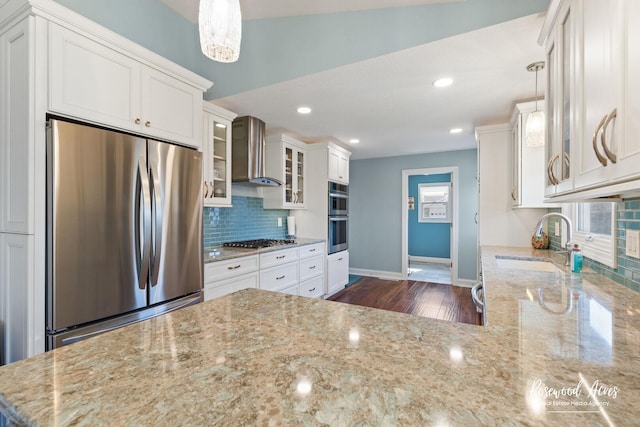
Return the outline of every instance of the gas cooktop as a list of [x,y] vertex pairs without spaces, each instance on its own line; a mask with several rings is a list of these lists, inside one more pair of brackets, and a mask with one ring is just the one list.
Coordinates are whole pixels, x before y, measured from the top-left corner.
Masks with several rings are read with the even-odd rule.
[[224,247],[248,248],[255,249],[283,245],[292,244],[296,241],[292,239],[256,239],[254,240],[249,240],[223,243]]

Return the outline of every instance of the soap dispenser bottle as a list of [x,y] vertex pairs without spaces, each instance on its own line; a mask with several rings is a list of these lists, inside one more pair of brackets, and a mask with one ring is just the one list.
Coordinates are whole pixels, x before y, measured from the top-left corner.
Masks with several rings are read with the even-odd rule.
[[578,244],[574,244],[571,253],[571,259],[570,263],[571,267],[571,271],[577,273],[581,272],[582,268],[583,260],[583,256]]

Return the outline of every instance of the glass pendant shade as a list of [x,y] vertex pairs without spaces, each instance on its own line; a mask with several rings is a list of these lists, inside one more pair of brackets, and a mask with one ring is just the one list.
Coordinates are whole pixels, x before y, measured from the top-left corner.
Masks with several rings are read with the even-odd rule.
[[239,0],[200,0],[199,11],[199,29],[201,49],[204,55],[216,61],[228,63],[229,62],[235,62],[239,56],[241,41],[241,14]]
[[528,115],[528,116],[525,128],[526,145],[529,147],[539,147],[544,145],[545,141],[545,115],[543,111],[534,111]]

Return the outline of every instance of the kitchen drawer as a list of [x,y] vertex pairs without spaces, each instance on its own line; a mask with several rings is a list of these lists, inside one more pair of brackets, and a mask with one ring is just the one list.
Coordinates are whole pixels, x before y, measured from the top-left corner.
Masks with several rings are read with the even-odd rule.
[[299,261],[299,278],[300,282],[304,281],[313,277],[319,275],[323,274],[324,270],[324,256],[317,256],[311,258],[303,259]]
[[298,248],[292,248],[288,249],[278,250],[260,254],[260,269],[263,269],[287,263],[298,259]]
[[299,289],[298,285],[293,285],[279,291],[281,293],[293,295],[299,295]]
[[324,247],[325,249],[324,243],[318,243],[316,244],[308,245],[304,245],[299,248],[299,255],[300,259],[320,255],[324,255]]
[[324,287],[324,275],[321,275],[305,281],[299,284],[299,295],[312,298],[319,298],[323,295]]
[[205,286],[204,291],[204,301],[205,301],[244,289],[249,288],[258,288],[258,272],[254,272],[240,277],[236,277],[219,282],[217,282],[213,285]]
[[205,286],[210,283],[217,283],[226,279],[253,272],[258,270],[258,256],[256,255],[236,258],[223,261],[217,261],[205,264],[204,273],[204,280]]
[[260,271],[260,289],[279,291],[290,286],[298,284],[298,262],[283,265]]

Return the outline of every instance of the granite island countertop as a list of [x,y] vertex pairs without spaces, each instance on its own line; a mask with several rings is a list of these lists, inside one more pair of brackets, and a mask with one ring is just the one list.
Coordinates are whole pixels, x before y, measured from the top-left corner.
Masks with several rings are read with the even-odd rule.
[[[555,272],[536,272],[501,267],[495,258],[496,254],[550,257],[547,252],[524,249],[484,247],[482,257],[488,314],[486,327],[453,323],[333,302],[249,289],[167,314],[0,368],[0,407],[18,423],[30,425],[369,425],[453,425],[637,425],[637,402],[640,397],[640,296],[587,270],[576,276],[561,268]],[[538,288],[543,290],[543,305],[538,299]],[[596,385],[594,397],[586,391]]]

